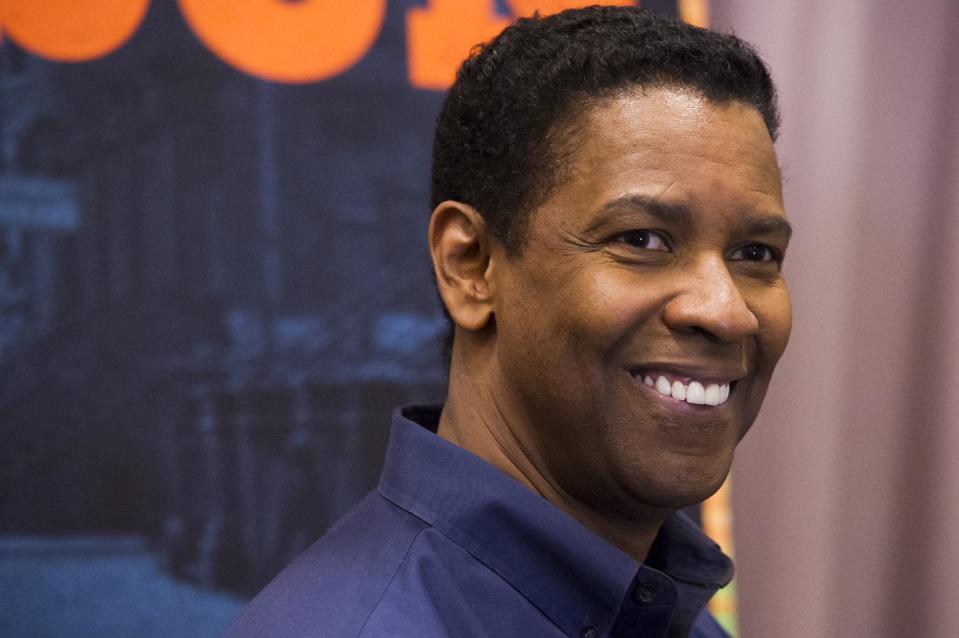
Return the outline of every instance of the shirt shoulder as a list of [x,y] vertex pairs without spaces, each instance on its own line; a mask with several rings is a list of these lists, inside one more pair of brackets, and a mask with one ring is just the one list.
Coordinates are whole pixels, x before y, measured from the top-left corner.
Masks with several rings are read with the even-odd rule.
[[315,636],[342,638],[449,636],[464,638],[495,635],[507,637],[536,635],[541,638],[564,636],[542,613],[504,579],[442,533],[374,492],[274,579],[246,608],[227,634],[227,638],[303,638]]
[[249,603],[227,634],[225,638],[248,638],[257,637],[286,638],[314,636],[357,636],[389,586],[419,532],[426,527],[426,523],[391,503],[374,491],[285,569]]
[[400,567],[363,627],[361,638],[441,636],[454,636],[458,638],[476,638],[494,636],[506,638],[536,636],[540,638],[560,638],[565,636],[540,610],[497,573],[436,529],[428,528],[418,534]]

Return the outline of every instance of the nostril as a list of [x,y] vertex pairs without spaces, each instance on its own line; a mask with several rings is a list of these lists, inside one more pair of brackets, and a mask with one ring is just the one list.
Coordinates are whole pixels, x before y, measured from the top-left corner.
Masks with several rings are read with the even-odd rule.
[[690,327],[690,332],[703,337],[707,340],[714,343],[725,343],[731,340],[723,336],[720,330],[714,330],[697,325]]

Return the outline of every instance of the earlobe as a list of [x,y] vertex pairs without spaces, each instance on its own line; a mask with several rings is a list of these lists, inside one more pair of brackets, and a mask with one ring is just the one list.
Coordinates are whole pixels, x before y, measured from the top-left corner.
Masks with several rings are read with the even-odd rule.
[[443,201],[433,212],[429,226],[428,239],[437,285],[442,299],[455,324],[461,328],[472,331],[482,330],[491,323],[493,302],[492,267],[490,256],[490,239],[485,222],[479,212],[469,205],[453,201]]

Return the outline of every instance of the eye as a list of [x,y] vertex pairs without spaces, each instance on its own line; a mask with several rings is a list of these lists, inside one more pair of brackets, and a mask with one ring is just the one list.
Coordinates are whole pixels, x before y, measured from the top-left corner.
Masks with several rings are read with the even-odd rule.
[[649,230],[631,230],[620,234],[615,239],[616,243],[621,243],[633,248],[669,252],[670,249],[666,239],[661,233]]
[[774,249],[763,244],[749,244],[734,250],[729,257],[734,260],[738,260],[756,262],[780,262],[781,258],[778,252]]

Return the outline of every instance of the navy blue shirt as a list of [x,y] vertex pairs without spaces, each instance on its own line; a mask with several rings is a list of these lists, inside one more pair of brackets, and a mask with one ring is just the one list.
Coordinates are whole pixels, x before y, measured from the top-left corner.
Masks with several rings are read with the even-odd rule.
[[533,492],[483,460],[435,435],[440,413],[439,408],[407,408],[394,413],[389,449],[379,486],[284,571],[253,600],[226,636],[230,637],[443,637],[600,638],[689,636],[707,638],[727,636],[703,607],[717,589],[732,579],[732,562],[686,516],[675,514],[663,526],[642,565]]

